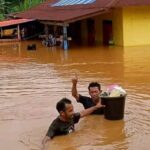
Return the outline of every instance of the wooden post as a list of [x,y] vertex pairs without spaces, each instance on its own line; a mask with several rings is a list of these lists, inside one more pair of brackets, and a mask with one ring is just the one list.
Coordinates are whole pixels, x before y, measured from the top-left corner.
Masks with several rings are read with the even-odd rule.
[[48,29],[48,25],[46,23],[44,27],[46,38],[47,41],[48,39],[49,32]]
[[17,30],[18,36],[18,40],[21,40],[21,33],[20,35],[21,31],[20,33],[20,27],[18,23],[17,29],[18,31]]
[[56,33],[57,27],[58,26],[54,25],[54,36],[56,36]]
[[3,36],[3,29],[1,27],[1,34],[0,35],[2,39]]
[[64,50],[68,50],[68,45],[67,32],[67,26],[63,26],[63,48]]

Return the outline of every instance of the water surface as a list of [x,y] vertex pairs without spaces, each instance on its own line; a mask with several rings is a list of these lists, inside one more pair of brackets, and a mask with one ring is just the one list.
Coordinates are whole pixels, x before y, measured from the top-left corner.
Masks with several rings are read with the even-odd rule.
[[[87,88],[89,82],[94,81],[101,83],[103,91],[110,84],[119,84],[127,91],[128,95],[125,104],[125,115],[123,120],[115,121],[106,120],[103,116],[89,116],[81,120],[76,127],[76,132],[66,136],[55,137],[47,146],[47,150],[115,150],[148,150],[150,146],[150,96],[149,92],[150,88],[150,46],[132,47],[128,47],[124,48],[120,47],[104,47],[100,46],[96,47],[71,47],[67,52],[57,47],[49,48],[45,47],[38,41],[27,41],[29,42],[7,43],[0,43],[0,126],[0,147],[4,150],[9,150],[13,149],[18,150],[40,150],[41,142],[51,122],[58,114],[55,108],[57,101],[64,97],[72,99],[76,111],[79,111],[83,109],[82,105],[76,103],[74,99],[71,95],[71,79],[76,72],[79,78],[78,89],[79,93],[89,96]],[[33,51],[27,51],[27,45],[34,43],[37,45],[37,50]]]

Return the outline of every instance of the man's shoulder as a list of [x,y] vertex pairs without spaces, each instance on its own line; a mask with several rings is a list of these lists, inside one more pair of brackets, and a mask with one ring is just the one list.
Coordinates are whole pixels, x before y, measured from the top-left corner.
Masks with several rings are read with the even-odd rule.
[[78,123],[79,119],[80,121],[81,116],[79,112],[75,113],[73,115],[73,121],[74,123]]
[[87,96],[83,96],[81,94],[78,102],[82,103],[85,109],[87,108],[91,108],[89,107],[93,106],[93,103],[91,98]]
[[61,121],[59,117],[56,118],[52,121],[51,126],[58,126],[56,125],[60,124]]
[[87,96],[84,96],[80,94],[79,97],[79,99],[92,100],[91,97]]

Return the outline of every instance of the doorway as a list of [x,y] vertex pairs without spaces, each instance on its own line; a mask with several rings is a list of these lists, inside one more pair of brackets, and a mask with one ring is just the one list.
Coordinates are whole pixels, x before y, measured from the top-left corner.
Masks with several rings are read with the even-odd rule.
[[112,25],[112,21],[110,20],[104,20],[103,23],[103,44],[106,45],[110,45],[113,41],[113,36]]
[[88,19],[87,21],[87,25],[88,37],[87,38],[89,39],[87,39],[89,47],[90,46],[96,45],[95,44],[95,21],[92,19]]
[[82,43],[81,32],[81,21],[77,21],[77,22],[72,23],[69,25],[68,32],[68,36],[72,38],[73,41],[77,44],[81,44]]

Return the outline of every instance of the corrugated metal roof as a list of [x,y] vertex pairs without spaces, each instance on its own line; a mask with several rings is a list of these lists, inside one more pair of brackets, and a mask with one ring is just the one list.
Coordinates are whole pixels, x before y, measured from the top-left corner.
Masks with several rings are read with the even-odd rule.
[[[145,6],[150,5],[150,0],[97,0],[94,2],[90,1],[88,2],[92,2],[85,5],[86,4],[77,4],[78,3],[76,2],[81,2],[78,0],[74,1],[75,4],[73,5],[67,5],[62,6],[52,7],[53,4],[58,4],[58,2],[66,2],[66,5],[68,1],[69,2],[69,0],[64,0],[65,1],[59,0],[61,1],[55,0],[47,0],[47,1],[43,3],[38,6],[26,11],[22,13],[17,14],[18,17],[25,18],[32,18],[40,20],[52,21],[57,22],[66,22],[68,23],[74,21],[80,20],[84,18],[87,18],[93,15],[97,15],[106,12],[112,8],[117,7],[136,6]],[[73,4],[73,1],[73,0],[70,0],[70,1]],[[87,1],[89,0],[85,0]]]
[[74,5],[85,4],[83,5],[87,4],[90,4],[96,2],[96,0],[59,0],[59,1],[51,5],[52,7],[59,6],[63,6]]
[[14,19],[10,20],[2,21],[0,23],[0,27],[4,27],[14,25],[20,24],[32,21],[36,20],[34,19]]

